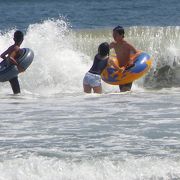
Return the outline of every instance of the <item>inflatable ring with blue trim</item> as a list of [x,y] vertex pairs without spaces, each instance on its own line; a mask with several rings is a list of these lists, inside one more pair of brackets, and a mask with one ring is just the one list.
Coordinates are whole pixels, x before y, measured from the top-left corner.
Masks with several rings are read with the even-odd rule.
[[[152,60],[150,56],[145,52],[143,52],[141,51],[134,55],[131,55],[130,59],[134,61],[134,66],[124,71],[123,73],[119,71],[112,66],[108,65],[104,70],[101,75],[103,81],[109,84],[114,85],[122,85],[130,83],[146,74],[148,72],[152,65]],[[112,56],[111,59],[119,66],[118,60],[117,60],[116,56]]]
[[[3,60],[0,64],[0,82],[3,82],[8,81],[13,78],[17,76],[19,73],[17,66],[11,63],[7,60]],[[31,49],[27,48],[23,48],[22,51],[23,51],[21,57],[20,57],[17,59],[17,63],[25,70],[29,67],[32,62],[34,57],[34,53]]]

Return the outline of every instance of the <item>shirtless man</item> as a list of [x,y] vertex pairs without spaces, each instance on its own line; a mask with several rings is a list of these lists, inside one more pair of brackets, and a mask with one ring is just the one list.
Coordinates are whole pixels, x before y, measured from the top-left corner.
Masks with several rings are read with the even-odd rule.
[[[122,26],[118,26],[113,29],[113,37],[115,41],[111,43],[110,44],[110,49],[114,49],[119,63],[119,66],[122,72],[127,68],[131,66],[133,66],[134,63],[130,60],[130,54],[135,54],[139,52],[130,44],[124,40],[124,34],[125,34],[124,30]],[[127,84],[121,85],[119,85],[120,90],[121,92],[130,91],[132,86],[132,82]]]
[[[21,56],[22,52],[20,48],[21,43],[22,44],[24,37],[23,33],[20,31],[16,31],[14,34],[14,39],[13,37],[14,43],[13,45],[12,45],[5,51],[0,55],[1,58],[8,61],[13,64],[16,65],[19,71],[19,72],[23,72],[24,70],[17,62],[16,60]],[[18,77],[19,76],[15,77],[9,80],[10,83],[14,94],[16,94],[20,93],[20,88],[18,78]]]

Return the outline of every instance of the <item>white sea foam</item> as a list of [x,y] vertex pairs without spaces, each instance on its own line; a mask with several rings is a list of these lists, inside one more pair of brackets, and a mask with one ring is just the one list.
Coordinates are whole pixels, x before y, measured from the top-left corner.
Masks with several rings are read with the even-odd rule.
[[[40,24],[36,24],[30,25],[25,35],[24,41],[21,47],[29,47],[34,51],[35,57],[33,62],[26,72],[19,75],[20,82],[22,89],[26,89],[32,91],[39,92],[44,93],[42,92],[48,93],[48,91],[57,92],[82,92],[82,79],[85,73],[89,67],[88,63],[90,59],[86,54],[74,50],[72,44],[73,39],[70,35],[70,30],[68,26],[65,21],[61,20],[47,20]],[[13,30],[1,36],[1,42],[0,46],[4,48],[5,46],[6,48],[13,43]]]
[[180,163],[179,161],[174,161],[168,158],[164,159],[146,157],[137,159],[133,158],[128,158],[121,161],[112,162],[107,159],[105,160],[95,160],[72,161],[74,160],[69,161],[59,160],[54,158],[34,157],[29,158],[25,159],[18,158],[20,159],[10,160],[0,162],[0,168],[1,180],[48,180],[52,179],[57,180],[61,179],[64,180],[120,180],[131,180],[144,179],[148,180],[153,179],[180,179],[180,173],[179,169]]
[[[30,25],[25,33],[24,41],[21,47],[29,47],[34,51],[35,55],[34,61],[30,67],[28,68],[26,72],[19,75],[21,89],[28,92],[44,94],[51,94],[63,92],[67,93],[71,92],[74,93],[78,93],[82,92],[82,82],[84,75],[89,69],[92,64],[93,57],[97,51],[98,44],[105,41],[111,42],[113,40],[111,30],[89,30],[75,31],[70,28],[67,22],[61,19],[54,20],[52,19],[39,23]],[[143,50],[149,53],[153,57],[154,62],[153,68],[160,67],[166,64],[172,66],[174,57],[178,58],[179,54],[177,47],[179,43],[178,28],[170,27],[166,28],[156,27],[131,27],[126,30],[126,38],[135,45],[137,49]],[[15,29],[0,34],[0,48],[2,52],[13,43],[13,34]],[[104,92],[113,92],[119,91],[118,86],[110,86],[104,83],[103,85]],[[133,85],[133,90],[143,90],[144,79],[142,78]],[[1,88],[9,87],[9,82],[1,84]],[[178,70],[175,70],[177,78],[179,77]],[[8,92],[12,92],[10,88]],[[149,76],[153,76],[153,74]]]

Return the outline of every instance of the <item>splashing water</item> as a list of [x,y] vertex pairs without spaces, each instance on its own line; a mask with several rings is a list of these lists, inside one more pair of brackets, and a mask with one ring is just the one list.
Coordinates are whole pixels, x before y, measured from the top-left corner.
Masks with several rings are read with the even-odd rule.
[[[24,73],[20,74],[20,83],[23,84],[23,88],[32,91],[36,89],[35,91],[43,91],[47,93],[47,89],[54,91],[54,90],[59,92],[64,91],[66,92],[71,91],[81,91],[82,87],[82,78],[84,74],[88,67],[88,63],[83,63],[83,61],[88,61],[89,57],[85,54],[74,50],[72,44],[73,39],[71,39],[70,32],[68,25],[65,21],[61,20],[47,20],[40,24],[36,24],[30,25],[25,35],[24,41],[21,47],[27,47],[31,48],[34,52],[35,56],[34,61],[27,71]],[[1,46],[8,47],[13,36],[13,30],[1,36],[2,42]]]
[[[34,61],[30,67],[28,68],[26,72],[19,75],[20,83],[23,88],[22,89],[35,93],[45,94],[62,93],[60,92],[70,93],[68,92],[77,93],[82,92],[82,80],[86,72],[90,67],[94,56],[97,52],[97,48],[100,43],[105,41],[109,42],[113,41],[111,30],[107,29],[103,30],[102,29],[94,30],[80,30],[74,31],[70,29],[70,25],[65,21],[61,19],[54,20],[50,19],[38,24],[31,24],[27,29],[22,47],[29,47],[34,51],[35,55]],[[136,86],[153,88],[160,87],[179,86],[178,82],[180,75],[179,66],[173,66],[175,61],[178,62],[180,54],[178,49],[180,40],[179,39],[179,27],[131,27],[126,29],[125,38],[137,48],[147,52],[152,56],[154,60],[152,69],[146,77],[144,82],[144,77],[134,83],[134,89]],[[14,29],[0,35],[0,47],[2,51],[8,47],[13,43],[12,36],[13,38]],[[104,83],[103,82],[104,91],[111,91],[118,90],[117,86],[110,86]],[[8,82],[3,84],[1,88],[9,88]],[[163,67],[168,65],[169,69],[162,69]],[[161,73],[157,73],[160,68],[161,69]]]

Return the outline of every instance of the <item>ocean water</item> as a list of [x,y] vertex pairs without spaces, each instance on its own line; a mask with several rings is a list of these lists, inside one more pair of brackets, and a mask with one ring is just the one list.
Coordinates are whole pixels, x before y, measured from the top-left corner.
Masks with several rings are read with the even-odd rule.
[[[13,95],[8,81],[0,84],[0,180],[127,180],[180,180],[180,41],[180,17],[179,13],[180,5],[178,0],[126,1],[118,0],[108,1],[86,1],[76,0],[59,1],[55,0],[36,1],[10,0],[8,1],[0,1],[0,51],[2,52],[13,43],[13,34],[16,29],[20,29],[24,32],[25,36],[22,46],[30,48],[34,51],[35,57],[33,62],[27,70],[19,75],[19,79],[22,93],[18,95]],[[100,42],[112,42],[112,28],[118,24],[125,26],[125,38],[137,48],[147,52],[153,59],[153,66],[146,76],[133,83],[132,92],[120,93],[118,87],[109,85],[102,82],[103,94],[83,94],[82,79],[91,66],[93,57]]]
[[180,7],[179,0],[170,0],[172,1],[164,0],[138,0],[134,1],[126,0],[110,0],[112,1],[104,0],[98,0],[100,1],[92,0],[91,1],[85,0],[69,0],[65,1],[61,0],[44,0],[43,2],[40,0],[32,0],[28,1],[20,0],[10,0],[6,1],[0,0],[1,8],[1,29],[16,27],[25,29],[31,24],[37,23],[45,20],[53,18],[57,19],[60,17],[62,17],[72,25],[73,29],[77,29],[88,28],[92,29],[97,28],[108,28],[116,26],[118,24],[125,26],[134,26],[138,25],[145,26],[143,25],[154,26],[175,26],[180,25],[179,16],[179,11]]

